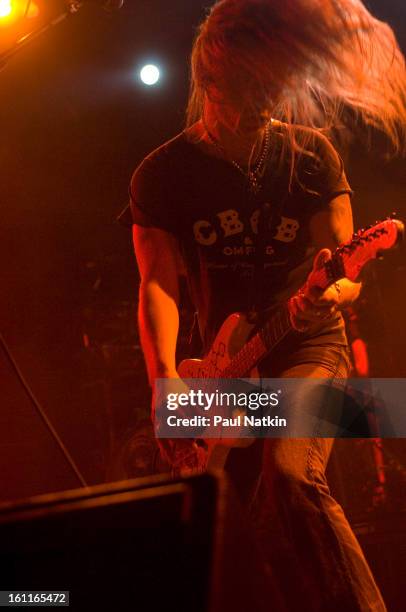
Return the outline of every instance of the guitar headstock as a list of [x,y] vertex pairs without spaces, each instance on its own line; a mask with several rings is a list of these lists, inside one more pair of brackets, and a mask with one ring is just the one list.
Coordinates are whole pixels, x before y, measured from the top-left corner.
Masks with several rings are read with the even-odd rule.
[[402,238],[404,230],[404,225],[401,221],[391,218],[387,219],[365,229],[362,229],[355,233],[350,241],[342,245],[334,252],[331,260],[326,264],[328,276],[330,277],[332,282],[340,278],[345,277],[355,282],[361,270],[368,261],[381,256],[384,251],[394,248]]

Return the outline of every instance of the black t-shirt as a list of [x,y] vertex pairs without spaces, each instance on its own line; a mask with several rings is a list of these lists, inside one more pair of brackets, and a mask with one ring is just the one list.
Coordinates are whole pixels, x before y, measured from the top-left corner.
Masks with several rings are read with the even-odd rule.
[[[271,137],[272,153],[269,157],[260,192],[256,195],[249,191],[247,178],[231,163],[207,154],[197,145],[189,140],[184,132],[149,154],[135,170],[130,184],[130,206],[133,223],[146,227],[156,227],[171,233],[177,238],[186,269],[190,294],[197,311],[203,343],[206,348],[210,345],[220,325],[231,312],[248,310],[259,301],[259,292],[262,307],[272,306],[288,298],[304,283],[311,268],[315,251],[309,232],[309,221],[314,214],[326,207],[333,198],[342,193],[351,193],[340,158],[328,140],[320,135],[315,136],[314,156],[301,155],[298,162],[296,176],[292,181],[289,160],[281,165],[279,152],[285,138],[283,129],[273,129]],[[341,316],[318,332],[337,343],[345,343],[342,321]],[[301,128],[297,128],[297,138],[300,143]]]

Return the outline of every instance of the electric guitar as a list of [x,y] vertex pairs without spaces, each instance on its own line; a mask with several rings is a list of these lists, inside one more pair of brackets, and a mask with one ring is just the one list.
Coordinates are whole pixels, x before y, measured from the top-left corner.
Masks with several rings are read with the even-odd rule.
[[[292,326],[287,302],[276,309],[266,322],[259,327],[243,313],[233,313],[224,322],[206,356],[202,359],[186,359],[179,364],[178,371],[181,378],[244,378],[255,377],[254,368],[292,331]],[[311,272],[306,283],[308,287],[317,287],[324,290],[339,279],[346,277],[352,281],[356,280],[365,264],[372,259],[379,257],[383,251],[393,248],[401,239],[404,229],[403,223],[396,219],[389,218],[354,234],[351,240],[337,248],[330,259],[319,269]],[[253,438],[239,438],[238,440],[224,439],[206,439],[208,454],[207,467],[218,469],[222,467],[231,446],[247,446],[253,442]]]

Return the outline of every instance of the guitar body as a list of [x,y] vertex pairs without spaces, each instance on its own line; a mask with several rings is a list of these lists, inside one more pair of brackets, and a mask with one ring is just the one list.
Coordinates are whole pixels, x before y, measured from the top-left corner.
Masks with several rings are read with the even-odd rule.
[[207,355],[202,359],[187,359],[182,361],[178,367],[178,372],[181,378],[220,378],[223,372],[229,365],[232,359],[247,342],[255,326],[254,324],[248,322],[247,317],[241,313],[232,313],[225,321],[222,325]]

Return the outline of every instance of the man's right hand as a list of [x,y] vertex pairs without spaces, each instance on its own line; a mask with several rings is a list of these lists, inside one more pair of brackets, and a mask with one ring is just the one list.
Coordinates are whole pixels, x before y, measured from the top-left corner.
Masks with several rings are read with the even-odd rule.
[[[164,438],[159,437],[159,425],[156,421],[156,410],[157,404],[165,394],[165,387],[160,386],[160,399],[156,395],[156,384],[153,391],[151,414],[156,438],[162,458],[171,465],[171,473],[174,478],[191,475],[204,472],[207,466],[207,450],[203,445],[199,444],[193,439],[178,438],[174,439]],[[168,392],[172,392],[173,388],[170,381],[176,379],[176,388],[177,392],[189,393],[189,387],[183,383],[178,373],[174,372],[167,372],[160,378],[168,380]]]

